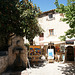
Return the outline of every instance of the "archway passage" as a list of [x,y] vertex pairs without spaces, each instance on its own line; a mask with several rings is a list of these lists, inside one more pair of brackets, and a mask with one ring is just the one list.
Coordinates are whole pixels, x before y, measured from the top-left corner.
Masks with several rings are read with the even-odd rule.
[[67,49],[67,61],[74,61],[74,48],[71,46],[69,46],[65,49]]

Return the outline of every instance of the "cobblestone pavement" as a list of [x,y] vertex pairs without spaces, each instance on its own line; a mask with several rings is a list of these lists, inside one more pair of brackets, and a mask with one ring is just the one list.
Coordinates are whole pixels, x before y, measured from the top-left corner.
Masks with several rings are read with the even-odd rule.
[[11,73],[3,74],[1,75],[75,75],[75,63],[73,62],[74,63],[70,62],[72,63],[69,62],[65,63],[59,62],[56,62],[52,63],[45,63],[45,65],[40,67],[30,68],[32,69],[28,68],[27,69],[22,71],[23,72],[18,72],[10,74]]
[[30,69],[27,70],[29,74],[30,75],[75,75],[75,66],[70,63],[65,63],[59,62],[55,62],[53,63],[49,63],[42,67],[32,68],[29,70]]

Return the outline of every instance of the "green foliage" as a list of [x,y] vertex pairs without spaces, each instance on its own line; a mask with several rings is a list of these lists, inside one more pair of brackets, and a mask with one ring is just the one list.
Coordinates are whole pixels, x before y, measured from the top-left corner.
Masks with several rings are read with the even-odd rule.
[[28,51],[29,49],[29,44],[27,42],[25,45],[27,48]]
[[61,36],[58,38],[62,41],[65,41],[66,40],[66,36]]
[[23,37],[24,36],[26,36],[28,40],[32,40],[34,37],[42,32],[42,30],[38,25],[37,17],[39,14],[40,13],[41,13],[39,8],[35,5],[34,7],[33,4],[34,3],[27,1],[29,0],[0,0],[0,47],[3,45],[7,45],[8,46],[7,42],[8,44],[8,41],[9,37],[10,39],[10,34],[14,34],[13,33],[17,35],[19,35]]
[[21,24],[20,23],[20,14],[18,10],[17,11],[16,3],[19,1],[17,0],[0,0],[0,48],[4,46],[8,46],[7,42],[8,44],[8,41],[10,34],[14,33],[18,35],[20,35],[22,31],[20,28]]
[[65,22],[65,20],[67,24],[69,24],[70,29],[65,33],[65,37],[66,36],[69,38],[75,37],[75,0],[66,0],[68,1],[67,6],[65,6],[62,4],[59,5],[58,0],[56,0],[55,3],[56,7],[58,4],[59,8],[57,7],[56,11],[60,13],[63,13],[65,16],[65,18],[60,19]]
[[58,9],[59,7],[59,5],[58,0],[55,0],[54,4],[55,4]]
[[38,26],[38,22],[37,18],[38,16],[41,12],[39,8],[39,6],[38,8],[35,4],[33,7],[33,3],[26,0],[25,1],[23,0],[21,2],[17,4],[18,6],[18,10],[20,10],[21,15],[20,15],[22,19],[21,23],[23,24],[23,27],[22,27],[25,33],[26,39],[28,39],[31,43],[31,40],[33,40],[35,36],[39,35],[43,30],[42,29],[40,26],[39,24]]
[[9,37],[10,34],[14,33],[18,35],[20,35],[22,33],[22,29],[20,29],[21,24],[20,23],[20,13],[18,9],[17,11],[16,2],[17,4],[18,0],[13,1],[15,0],[1,0],[0,3],[0,34],[4,35]]

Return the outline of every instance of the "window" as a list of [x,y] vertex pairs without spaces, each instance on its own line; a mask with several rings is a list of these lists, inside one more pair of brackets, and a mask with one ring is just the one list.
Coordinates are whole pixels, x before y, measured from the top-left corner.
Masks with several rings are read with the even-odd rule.
[[48,14],[48,18],[46,20],[48,21],[55,20],[55,16],[54,18],[53,13],[49,13],[51,14]]
[[49,31],[50,35],[54,35],[54,29],[49,29]]
[[44,37],[44,33],[42,33],[41,32],[40,37]]
[[49,18],[53,18],[53,14],[49,14]]
[[41,33],[39,37],[39,41],[43,41],[44,39],[44,33]]

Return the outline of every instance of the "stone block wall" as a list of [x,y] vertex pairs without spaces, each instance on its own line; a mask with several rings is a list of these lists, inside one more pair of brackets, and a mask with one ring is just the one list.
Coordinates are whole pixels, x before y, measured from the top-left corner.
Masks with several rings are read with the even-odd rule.
[[[9,60],[9,65],[13,65],[16,59],[17,55],[19,55],[19,51],[20,53],[20,57],[23,62],[23,66],[26,67],[27,65],[27,49],[24,45],[24,39],[22,37],[18,36],[14,35],[16,36],[14,36],[9,40],[9,44],[10,46],[8,50],[8,57],[9,55],[8,59],[9,58],[8,62]],[[18,50],[15,48],[19,48],[18,47],[22,49],[23,50]]]
[[25,67],[27,67],[27,61],[28,63],[27,58],[28,60],[27,56],[27,52],[28,51],[24,50],[21,52],[21,56],[20,56],[23,62]]
[[6,67],[7,69],[8,63],[8,56],[0,56],[0,72],[1,74],[4,70],[5,72]]
[[16,54],[12,54],[14,53],[12,51],[13,47],[10,47],[8,53],[9,53],[8,56],[9,60],[7,61],[9,61],[9,65],[12,65],[13,64],[15,59],[16,59]]
[[[17,57],[17,54],[18,56],[20,51],[20,57],[23,62],[23,66],[26,67],[27,65],[27,49],[24,45],[24,41],[22,37],[18,36],[15,36],[11,38],[8,43],[9,45],[8,51],[8,55],[4,56],[0,56],[0,75],[1,75],[1,73],[5,71],[7,67],[13,65]],[[20,50],[15,50],[15,48],[19,47],[23,49],[19,51]]]

